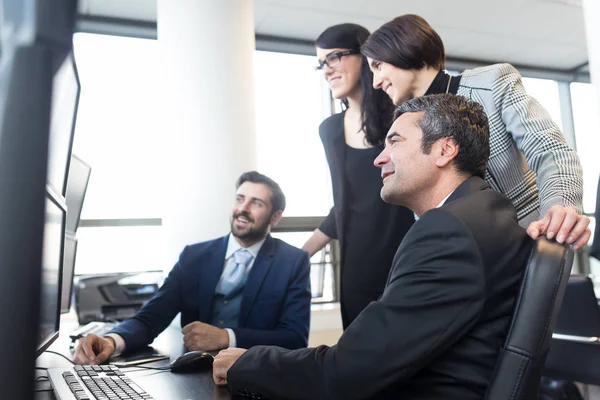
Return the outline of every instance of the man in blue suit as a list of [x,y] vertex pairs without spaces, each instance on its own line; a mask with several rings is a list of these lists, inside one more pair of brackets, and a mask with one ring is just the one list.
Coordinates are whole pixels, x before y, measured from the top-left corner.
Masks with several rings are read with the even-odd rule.
[[270,229],[278,223],[285,208],[285,197],[277,183],[253,170],[241,175],[237,183],[237,191],[231,218],[231,234],[214,240],[186,246],[157,294],[133,317],[125,321],[103,338],[91,334],[80,340],[74,355],[74,362],[81,364],[98,364],[126,350],[133,351],[148,345],[167,327],[180,311],[184,346],[190,350],[216,350],[232,347],[248,348],[257,345],[273,345],[294,349],[307,346],[309,327],[311,294],[309,288],[309,258],[307,253],[270,236]]

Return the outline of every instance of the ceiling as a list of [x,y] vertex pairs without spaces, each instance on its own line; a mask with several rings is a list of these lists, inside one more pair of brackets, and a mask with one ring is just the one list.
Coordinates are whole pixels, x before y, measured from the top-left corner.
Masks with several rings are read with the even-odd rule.
[[[587,63],[588,58],[586,46],[583,12],[580,0],[455,0],[451,2],[440,0],[254,0],[254,18],[256,34],[312,41],[328,26],[339,23],[350,22],[361,24],[372,31],[396,16],[409,13],[420,14],[435,28],[445,42],[447,57],[454,59],[474,60],[482,62],[510,62],[518,66],[567,71],[572,71]],[[117,18],[150,22],[156,22],[156,0],[80,0],[80,12],[83,16]]]

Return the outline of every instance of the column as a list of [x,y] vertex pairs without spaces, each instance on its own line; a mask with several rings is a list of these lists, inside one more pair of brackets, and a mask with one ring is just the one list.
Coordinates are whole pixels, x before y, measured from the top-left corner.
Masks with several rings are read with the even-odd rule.
[[160,100],[164,115],[164,158],[156,161],[164,167],[164,175],[159,179],[164,185],[157,185],[157,191],[166,191],[163,224],[168,256],[174,260],[185,245],[214,238],[228,233],[235,190],[234,183],[241,173],[256,168],[253,59],[255,50],[253,0],[157,0],[157,27],[163,74],[157,77],[157,90],[161,90]]

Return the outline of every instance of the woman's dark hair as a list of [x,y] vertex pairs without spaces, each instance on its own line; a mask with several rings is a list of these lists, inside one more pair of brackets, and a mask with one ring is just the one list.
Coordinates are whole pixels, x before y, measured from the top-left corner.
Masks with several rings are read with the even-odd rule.
[[412,69],[417,70],[427,67],[431,67],[440,70],[444,69],[445,53],[443,42],[435,30],[419,15],[407,14],[396,18],[377,29],[362,46],[362,53],[367,57],[388,63],[402,69],[408,70]]
[[256,171],[249,171],[242,174],[238,179],[236,183],[236,189],[238,189],[243,183],[248,182],[263,184],[267,186],[271,190],[272,194],[271,198],[272,206],[272,215],[277,211],[284,211],[286,206],[286,201],[285,196],[282,191],[279,185],[275,181],[268,177]]
[[[375,90],[373,87],[373,75],[368,65],[367,59],[363,55],[361,66],[359,83],[362,91],[361,102],[361,116],[362,124],[361,129],[364,130],[367,142],[372,145],[378,145],[383,144],[386,135],[392,123],[394,106],[389,97],[381,90]],[[347,23],[332,26],[323,31],[314,44],[321,49],[331,49],[338,48],[345,49],[360,50],[363,45],[369,36],[369,31],[365,28],[356,24]],[[342,99],[342,104],[348,108],[348,103],[346,99]]]

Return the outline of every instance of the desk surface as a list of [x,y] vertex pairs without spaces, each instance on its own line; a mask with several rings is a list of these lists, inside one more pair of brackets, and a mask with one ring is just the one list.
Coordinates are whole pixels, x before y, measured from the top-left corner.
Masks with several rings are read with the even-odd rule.
[[[212,377],[212,370],[182,373],[174,374],[168,371],[145,370],[132,367],[130,368],[120,368],[129,376],[143,389],[157,400],[186,400],[190,399],[209,400],[228,400],[232,397],[227,387],[217,387],[214,383]],[[178,328],[169,327],[155,340],[152,346],[159,351],[171,355],[171,360],[163,360],[152,363],[144,364],[145,366],[160,367],[168,366],[169,362],[184,352],[182,335]],[[71,365],[68,361],[57,355],[50,353],[44,353],[37,359],[37,366],[43,368],[66,367]],[[71,358],[69,347],[70,340],[68,334],[72,329],[65,327],[56,342],[51,346],[49,350],[55,351]],[[36,393],[35,400],[56,400],[49,381],[42,381],[35,384],[36,390],[43,390]],[[36,376],[45,376],[46,372],[38,369]]]

